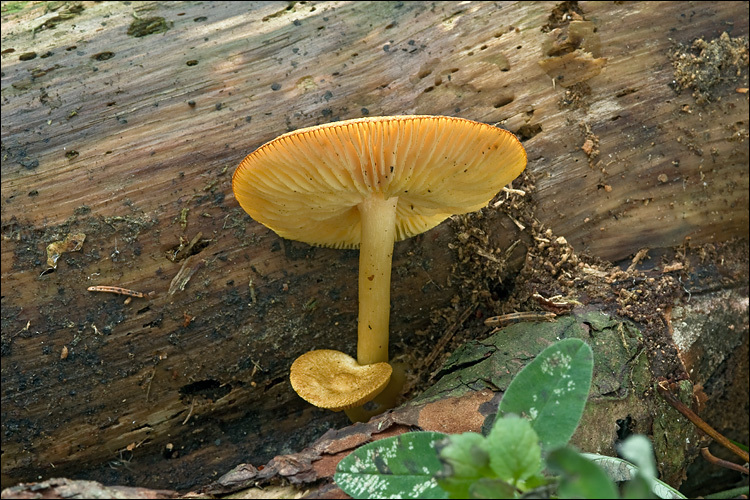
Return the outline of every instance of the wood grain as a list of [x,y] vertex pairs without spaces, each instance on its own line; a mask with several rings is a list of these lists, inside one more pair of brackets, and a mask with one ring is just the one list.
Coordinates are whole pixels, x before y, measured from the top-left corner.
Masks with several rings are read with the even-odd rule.
[[[237,462],[264,463],[275,455],[299,449],[329,427],[344,424],[343,416],[310,409],[290,390],[287,369],[296,356],[316,346],[353,352],[356,326],[356,252],[314,248],[283,240],[245,215],[232,197],[231,173],[246,154],[279,134],[300,127],[366,115],[445,114],[498,124],[521,136],[529,156],[528,182],[537,188],[530,200],[539,223],[565,238],[577,249],[611,260],[625,259],[640,249],[725,240],[748,234],[748,115],[747,70],[711,87],[712,102],[698,105],[689,88],[677,93],[670,53],[699,39],[748,36],[748,3],[576,2],[555,25],[555,2],[512,3],[334,2],[287,3],[269,2],[85,2],[46,12],[43,2],[2,17],[2,375],[3,484],[80,472],[97,480],[138,483],[143,486],[186,488]],[[461,290],[450,269],[459,262],[455,230],[448,222],[422,236],[397,244],[393,285],[392,354],[401,352]],[[565,39],[575,17],[593,23],[600,53],[577,87],[562,84],[583,74],[566,60],[548,75],[541,64],[555,40]],[[497,249],[519,238],[518,229],[503,213],[488,209],[484,221]],[[82,250],[61,255],[55,272],[46,273],[46,246],[78,231],[87,234]],[[168,31],[138,37],[127,33],[134,20],[161,16]],[[124,297],[86,291],[92,285],[118,286],[155,295],[123,304]],[[174,263],[166,257],[199,235],[194,255]],[[508,268],[509,280],[524,260],[521,247]],[[168,443],[180,451],[174,460],[160,460]]]

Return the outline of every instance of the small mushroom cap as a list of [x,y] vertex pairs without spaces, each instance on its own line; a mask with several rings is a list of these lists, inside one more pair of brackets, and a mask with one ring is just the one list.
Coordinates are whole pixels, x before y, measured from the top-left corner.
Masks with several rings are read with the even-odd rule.
[[373,194],[387,198],[398,197],[396,241],[427,231],[452,215],[473,212],[483,207],[504,187],[524,170],[527,161],[525,149],[512,133],[486,124],[456,117],[404,115],[355,119],[306,128],[285,134],[261,146],[242,161],[234,173],[232,184],[235,196],[242,207],[252,218],[270,228],[283,237],[311,244],[344,248],[359,247],[361,234],[359,204]]
[[315,406],[337,411],[363,405],[377,396],[388,384],[392,371],[391,365],[384,362],[361,366],[354,358],[340,351],[323,349],[308,352],[296,359],[291,366],[290,379],[293,388],[299,396]]

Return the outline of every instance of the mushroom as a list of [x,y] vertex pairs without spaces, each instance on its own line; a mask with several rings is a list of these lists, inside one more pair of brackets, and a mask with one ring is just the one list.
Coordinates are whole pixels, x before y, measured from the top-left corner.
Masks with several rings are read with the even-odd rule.
[[[256,149],[241,162],[233,176],[232,187],[239,204],[251,217],[286,238],[314,245],[342,248],[360,248],[357,362],[361,365],[388,362],[391,266],[394,243],[430,229],[452,215],[473,212],[483,207],[505,186],[518,176],[526,166],[526,152],[514,134],[490,125],[456,117],[404,115],[355,119],[300,129],[280,136]],[[403,383],[403,373],[397,371],[383,394],[387,395],[380,405],[383,410],[393,406]]]
[[293,363],[290,370],[290,379],[292,386],[299,396],[316,406],[336,411],[348,409],[364,405],[380,393],[386,386],[391,378],[392,368],[387,362],[381,362],[362,366],[352,357],[340,351],[323,349],[308,352],[297,358]]

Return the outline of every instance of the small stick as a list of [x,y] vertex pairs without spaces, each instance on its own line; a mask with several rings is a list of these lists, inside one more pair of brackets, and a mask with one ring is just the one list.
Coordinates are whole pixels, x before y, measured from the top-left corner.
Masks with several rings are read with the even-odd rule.
[[499,260],[493,255],[484,250],[478,248],[477,250],[476,248],[476,253],[480,256],[492,261],[498,264],[502,264],[503,263]]
[[553,321],[557,314],[550,312],[518,312],[487,318],[484,322],[485,326],[502,327],[514,323],[525,321]]
[[739,457],[745,462],[750,461],[750,457],[748,453],[737,446],[717,431],[711,427],[682,402],[672,395],[668,388],[663,385],[667,382],[663,380],[658,382],[656,386],[658,391],[666,401],[681,413],[706,434]]
[[29,330],[31,322],[32,321],[28,320],[26,326],[22,329],[17,332],[11,336],[11,339],[24,332]]
[[187,423],[191,416],[193,412],[195,400],[195,397],[193,397],[189,411],[188,415],[186,417],[182,423],[182,425],[185,425]]
[[746,475],[750,475],[750,469],[729,461],[721,459],[712,455],[707,447],[701,448],[701,453],[704,459],[713,464],[725,468],[737,471]]
[[630,273],[634,270],[639,263],[647,256],[649,249],[647,248],[641,248],[636,254],[632,260],[631,265],[627,268],[626,272]]
[[526,230],[525,229],[525,225],[515,219],[509,215],[508,216],[515,225],[522,231]]
[[575,302],[556,302],[553,300],[557,297],[547,298],[536,292],[531,295],[531,297],[540,304],[540,306],[550,312],[553,312],[557,314],[562,314],[568,312],[573,309]]
[[184,291],[188,283],[194,274],[205,264],[205,260],[199,260],[194,264],[193,256],[189,256],[184,262],[182,266],[171,282],[168,293],[170,296],[174,294],[178,291]]
[[153,292],[147,294],[140,292],[124,288],[115,286],[91,286],[87,288],[88,291],[97,292],[105,292],[112,293],[129,296],[130,297],[145,298],[153,294]]
[[503,191],[510,194],[516,194],[521,196],[525,196],[526,192],[522,190],[518,189],[510,188],[506,186],[507,187],[503,187],[502,191]]

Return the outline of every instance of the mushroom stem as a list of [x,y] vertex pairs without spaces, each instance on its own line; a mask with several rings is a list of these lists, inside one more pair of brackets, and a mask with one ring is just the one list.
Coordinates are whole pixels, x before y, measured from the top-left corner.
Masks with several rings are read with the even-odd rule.
[[344,410],[352,422],[366,422],[371,418],[388,410],[395,407],[399,400],[406,380],[406,372],[403,364],[397,363],[392,365],[392,373],[389,381],[386,387],[372,400],[365,405],[356,407],[349,408]]
[[361,218],[361,234],[359,272],[359,307],[357,361],[362,365],[388,361],[389,320],[390,310],[390,289],[393,248],[396,234],[396,217],[397,197],[385,199],[381,196],[373,195],[358,205]]

